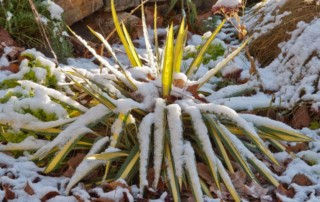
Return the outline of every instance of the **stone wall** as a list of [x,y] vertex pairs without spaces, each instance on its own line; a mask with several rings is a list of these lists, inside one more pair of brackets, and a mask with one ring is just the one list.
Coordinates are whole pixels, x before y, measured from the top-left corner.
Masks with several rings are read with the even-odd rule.
[[[111,10],[110,4],[111,5],[110,0],[54,0],[55,4],[56,3],[64,9],[64,18],[67,24],[71,25],[86,17],[90,15],[96,11],[104,7],[105,11],[110,12]],[[115,6],[117,10],[118,11],[122,11],[128,9],[133,8],[139,5],[141,1],[139,0],[115,0]],[[165,2],[169,0],[167,0],[150,0],[147,2]]]

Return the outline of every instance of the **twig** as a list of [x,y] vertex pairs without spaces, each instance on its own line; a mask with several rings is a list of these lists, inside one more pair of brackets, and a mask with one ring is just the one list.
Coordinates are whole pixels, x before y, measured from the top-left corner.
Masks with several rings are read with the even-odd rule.
[[29,3],[31,7],[33,13],[37,24],[38,25],[41,36],[43,39],[45,43],[45,46],[49,48],[54,58],[56,64],[58,64],[58,60],[56,55],[52,47],[47,35],[44,27],[40,19],[40,16],[37,10],[33,1],[34,0],[29,0]]

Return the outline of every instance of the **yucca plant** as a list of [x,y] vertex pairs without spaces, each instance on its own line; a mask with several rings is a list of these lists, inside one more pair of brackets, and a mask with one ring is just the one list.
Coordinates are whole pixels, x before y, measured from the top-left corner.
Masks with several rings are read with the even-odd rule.
[[[204,195],[212,197],[207,184],[197,173],[197,163],[203,163],[207,166],[218,190],[224,184],[235,201],[242,201],[228,174],[236,172],[233,162],[238,163],[249,178],[256,182],[255,172],[260,172],[274,187],[279,185],[276,177],[253,152],[263,153],[270,162],[278,164],[271,151],[267,148],[265,141],[269,142],[282,152],[286,150],[279,141],[305,142],[311,139],[282,123],[270,119],[249,114],[240,114],[228,107],[207,102],[204,96],[200,94],[202,86],[206,83],[244,48],[249,39],[244,42],[233,52],[197,81],[192,78],[200,65],[206,50],[225,22],[225,19],[206,41],[191,64],[185,72],[181,71],[184,46],[187,35],[187,28],[183,18],[175,40],[173,24],[169,26],[163,51],[159,51],[157,39],[157,29],[155,29],[155,47],[150,43],[144,16],[144,10],[142,5],[142,21],[148,59],[144,65],[133,44],[124,24],[119,22],[115,10],[113,0],[111,0],[112,14],[116,29],[131,64],[129,68],[121,63],[111,45],[98,33],[90,29],[110,53],[116,65],[112,65],[89,46],[87,42],[70,30],[88,49],[104,67],[99,74],[93,74],[88,71],[76,69],[62,70],[71,82],[77,94],[77,98],[81,100],[82,95],[89,95],[93,98],[90,102],[90,110],[73,103],[72,105],[81,115],[67,122],[44,125],[38,130],[54,130],[59,133],[53,140],[38,148],[32,156],[33,160],[51,159],[43,172],[49,173],[63,165],[70,152],[76,149],[86,150],[90,149],[86,157],[77,168],[66,189],[68,194],[73,186],[95,169],[101,165],[105,165],[105,173],[98,180],[110,182],[121,178],[131,183],[138,178],[141,196],[143,196],[145,189],[151,187],[157,189],[160,180],[165,183],[170,191],[173,201],[181,201],[181,193],[183,189],[191,189],[196,201],[204,201]],[[19,85],[33,89],[41,88],[37,83],[25,81],[19,81]],[[152,181],[147,176],[151,168],[155,172]],[[67,98],[59,97],[60,102],[66,102]],[[23,126],[31,131],[31,127]],[[105,128],[102,134],[101,127]],[[57,95],[51,92],[51,96]]]

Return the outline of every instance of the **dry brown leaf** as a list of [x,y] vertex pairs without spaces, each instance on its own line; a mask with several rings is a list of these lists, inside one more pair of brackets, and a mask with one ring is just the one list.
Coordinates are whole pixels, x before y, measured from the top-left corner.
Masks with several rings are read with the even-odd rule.
[[27,194],[32,195],[36,194],[35,193],[33,189],[30,185],[29,182],[27,182],[25,187],[24,190]]
[[312,182],[306,175],[302,174],[296,174],[293,178],[291,182],[291,183],[295,183],[301,186],[310,186],[314,184]]
[[299,143],[294,146],[288,146],[286,149],[286,150],[289,154],[290,152],[297,153],[303,151],[308,150],[308,145],[305,143]]
[[77,153],[77,155],[69,159],[67,163],[68,167],[67,170],[62,174],[67,177],[72,177],[75,171],[78,166],[82,161],[85,157],[86,155],[81,153]]
[[199,175],[202,179],[206,180],[206,181],[209,185],[213,185],[214,183],[214,182],[207,166],[203,163],[198,163],[197,166],[197,170]]
[[293,117],[291,124],[292,124],[293,128],[298,129],[300,129],[304,127],[308,127],[310,124],[311,123],[311,119],[309,111],[307,107],[308,106],[299,106],[297,110],[294,112]]
[[287,190],[283,184],[281,184],[276,188],[276,192],[282,195],[284,195],[290,198],[294,198],[293,197],[295,194],[295,192],[293,188],[288,189]]
[[241,193],[245,192],[245,189],[244,184],[245,184],[247,179],[246,178],[246,173],[241,169],[237,171],[233,174],[231,173],[229,174],[232,181],[235,187],[239,193]]
[[245,193],[250,196],[254,198],[259,199],[263,198],[268,195],[267,194],[269,190],[262,187],[258,184],[254,182],[252,182],[249,186],[245,185],[244,186]]
[[114,200],[105,198],[96,198],[98,199],[94,199],[93,202],[116,202]]
[[40,202],[46,202],[46,201],[59,195],[61,195],[56,191],[51,191],[49,192],[43,196],[40,200],[42,201]]
[[12,190],[11,192],[11,189],[9,185],[4,185],[6,184],[2,185],[2,187],[5,193],[5,199],[9,200],[13,200],[15,198],[15,194]]
[[1,27],[0,28],[0,42],[4,43],[7,46],[15,46],[17,45],[16,42],[15,42],[7,31]]
[[9,71],[13,73],[17,73],[19,70],[19,65],[14,63],[10,63],[10,65],[6,67],[1,67],[0,70],[4,71],[5,70]]
[[131,193],[131,189],[126,183],[119,181],[115,181],[113,182],[104,184],[104,188],[108,189],[107,190],[107,191],[114,190],[118,187],[124,188],[129,190]]

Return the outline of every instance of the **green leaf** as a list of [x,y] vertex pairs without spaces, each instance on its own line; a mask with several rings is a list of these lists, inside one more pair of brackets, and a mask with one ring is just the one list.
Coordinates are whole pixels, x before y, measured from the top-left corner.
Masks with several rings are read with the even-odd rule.
[[224,19],[211,35],[207,40],[202,46],[202,47],[197,55],[194,59],[187,71],[186,73],[188,77],[189,77],[195,73],[197,69],[200,65],[206,52],[212,41],[216,36],[219,32],[223,26],[226,20]]
[[280,186],[279,185],[279,183],[272,174],[271,171],[267,170],[265,164],[258,160],[259,159],[254,158],[251,158],[247,160],[249,161],[251,165],[253,165],[256,170],[260,173],[272,184],[276,187]]
[[129,77],[126,72],[125,68],[121,62],[120,62],[116,56],[116,55],[112,49],[111,45],[105,40],[101,34],[95,31],[88,26],[89,30],[102,42],[109,52],[113,58],[120,67],[122,71],[122,72],[127,80],[129,81],[130,85],[130,86],[133,90],[137,90],[137,88],[135,84],[133,83],[132,78]]
[[171,25],[168,32],[167,37],[165,48],[163,64],[162,69],[162,93],[164,98],[168,98],[170,95],[170,93],[172,85],[173,73],[174,45],[174,41],[173,24],[171,24]]
[[74,134],[72,137],[62,148],[54,157],[50,162],[46,168],[45,167],[44,173],[49,173],[58,167],[67,155],[74,147],[84,134],[92,132],[91,131],[91,130],[87,128],[83,130],[80,130],[79,134]]
[[130,179],[133,175],[138,169],[138,163],[140,154],[139,151],[139,146],[137,143],[131,151],[130,151],[129,155],[126,159],[124,163],[122,165],[119,171],[116,176],[116,179],[124,179],[128,181],[130,180]]
[[218,171],[222,179],[224,184],[228,190],[235,202],[241,202],[241,201],[240,197],[235,188],[230,178],[230,177],[223,166],[219,159],[217,159],[217,161]]
[[178,179],[175,172],[174,162],[173,159],[169,144],[169,140],[168,138],[165,142],[165,157],[167,161],[167,169],[168,181],[169,188],[173,197],[173,201],[175,202],[179,202],[181,201],[180,196],[179,180]]
[[240,52],[246,45],[250,40],[253,37],[250,37],[234,51],[224,59],[215,66],[216,67],[210,70],[201,78],[197,81],[198,87],[198,89],[206,83],[218,72],[233,59],[236,55],[240,53]]
[[221,131],[219,131],[213,126],[212,119],[214,119],[214,118],[209,116],[208,114],[204,114],[203,116],[206,124],[209,131],[209,133],[215,142],[216,144],[228,169],[231,173],[234,173],[234,168],[233,170],[232,164],[229,158],[223,143],[222,142],[220,137],[221,135],[217,134]]
[[230,139],[229,137],[219,125],[216,120],[215,120],[211,118],[209,120],[210,122],[212,127],[214,127],[217,133],[216,133],[221,139],[229,152],[233,157],[240,165],[244,171],[250,178],[255,180],[255,177],[250,168],[247,162],[245,157],[239,152],[237,148],[234,144]]
[[94,98],[98,100],[101,104],[105,105],[108,109],[112,110],[116,108],[116,106],[113,102],[112,99],[110,99],[104,96],[100,93],[95,91],[93,87],[93,84],[83,76],[75,71],[74,73],[79,77],[83,79],[89,86],[89,87],[86,86],[81,83],[80,83],[70,75],[68,74],[65,75],[69,78],[69,79],[75,83],[75,85]]

